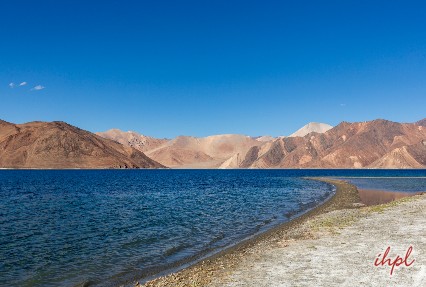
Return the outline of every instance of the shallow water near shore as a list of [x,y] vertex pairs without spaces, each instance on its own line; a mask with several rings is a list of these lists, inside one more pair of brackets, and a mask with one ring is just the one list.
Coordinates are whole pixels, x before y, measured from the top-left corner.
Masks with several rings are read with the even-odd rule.
[[204,252],[218,250],[256,233],[261,232],[297,216],[318,205],[333,193],[333,187],[325,183],[303,179],[303,177],[329,176],[346,177],[397,177],[404,181],[404,177],[415,178],[405,182],[405,190],[413,190],[412,184],[422,187],[426,182],[419,179],[426,176],[426,170],[104,170],[71,170],[65,171],[43,170],[1,170],[0,175],[0,247],[1,268],[0,286],[75,286],[87,282],[101,286],[111,285],[144,275],[151,269],[159,270],[171,264]]
[[388,203],[405,197],[413,196],[419,194],[423,193],[421,192],[400,192],[390,191],[376,190],[372,190],[358,189],[360,197],[362,203],[368,206]]
[[340,178],[357,186],[362,203],[366,205],[374,205],[387,203],[392,201],[426,192],[426,177],[412,177],[408,176],[403,178],[399,177],[392,177],[389,176],[385,177],[358,177]]

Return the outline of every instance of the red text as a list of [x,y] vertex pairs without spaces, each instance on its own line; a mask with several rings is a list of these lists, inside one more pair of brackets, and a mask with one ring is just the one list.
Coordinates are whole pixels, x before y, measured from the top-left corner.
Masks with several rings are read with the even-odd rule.
[[374,264],[376,266],[383,266],[387,265],[391,267],[390,275],[392,276],[395,269],[395,267],[399,267],[399,266],[404,264],[407,267],[411,266],[415,261],[415,259],[414,259],[410,262],[409,263],[409,258],[412,252],[413,248],[411,245],[406,252],[405,257],[401,258],[398,254],[395,259],[388,258],[388,255],[390,251],[391,247],[389,245],[383,254],[378,254],[377,258],[375,259]]

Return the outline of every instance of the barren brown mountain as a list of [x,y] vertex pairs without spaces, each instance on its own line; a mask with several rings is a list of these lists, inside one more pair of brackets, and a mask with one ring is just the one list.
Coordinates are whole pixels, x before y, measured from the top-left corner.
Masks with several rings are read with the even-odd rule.
[[370,122],[352,123],[344,122],[322,134],[310,133],[303,137],[294,137],[280,138],[261,147],[252,147],[247,153],[240,167],[265,168],[365,168],[426,168],[426,128],[422,125],[426,120],[411,124],[404,124],[383,120],[375,120]]
[[[364,168],[424,168],[426,164],[426,119],[413,123],[403,124],[384,120],[356,123],[343,122],[334,128],[324,124],[309,124],[299,130],[305,132],[311,130],[327,131],[323,133],[311,132],[304,136],[274,138],[270,137],[255,138],[241,135],[219,135],[200,138],[185,136],[181,136],[171,140],[162,140],[140,135],[136,133],[114,130],[99,134],[146,152],[149,157],[169,167],[190,168]],[[325,130],[317,127],[325,127]]]
[[421,120],[417,122],[416,121],[416,125],[421,126],[425,126],[426,128],[426,118]]
[[[244,156],[249,149],[254,146],[258,146],[264,143],[248,136],[231,134],[224,135],[217,135],[200,138],[185,136],[180,136],[152,150],[147,151],[148,156],[167,166],[174,167],[197,168],[223,168],[238,167]],[[230,159],[235,157],[235,162]]]
[[[125,132],[117,129],[113,129],[106,132],[96,133],[103,137],[111,139],[128,146],[131,146],[144,152],[151,158],[169,167],[180,168],[239,168],[248,150],[253,147],[258,147],[263,150],[267,149],[269,143],[273,142],[276,138],[269,136],[252,137],[234,134],[227,134],[210,136],[202,138],[198,138],[189,136],[180,136],[171,140],[163,139],[158,139],[142,135],[131,131]],[[320,123],[310,123],[298,131],[297,135],[305,134],[311,131],[323,132],[332,127],[328,125]]]
[[240,135],[228,134],[211,136],[203,138],[199,138],[188,136],[179,136],[171,140],[163,139],[158,139],[146,136],[133,132],[126,132],[116,129],[101,133],[96,133],[100,136],[114,140],[128,146],[131,146],[144,152],[151,158],[169,167],[190,168],[223,168],[238,167],[245,154],[251,147],[261,145],[267,140]]
[[112,129],[105,132],[101,132],[95,133],[104,138],[110,139],[118,142],[124,145],[130,146],[135,148],[143,152],[145,152],[156,148],[165,143],[169,141],[168,139],[159,139],[147,136],[131,131],[125,132],[118,129]]
[[32,122],[24,124],[13,124],[0,120],[0,167],[5,168],[155,168],[162,167],[162,165],[149,158],[142,152],[131,147],[122,145],[114,141],[102,138],[92,133],[80,129],[63,122]]

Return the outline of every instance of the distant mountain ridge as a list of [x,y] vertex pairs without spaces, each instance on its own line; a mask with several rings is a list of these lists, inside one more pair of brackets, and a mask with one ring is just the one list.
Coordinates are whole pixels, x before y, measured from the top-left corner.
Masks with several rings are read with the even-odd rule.
[[147,136],[131,131],[124,132],[118,129],[111,129],[105,132],[100,132],[94,133],[104,138],[113,140],[125,145],[133,147],[143,152],[153,149],[169,141],[168,139],[159,139]]
[[421,126],[425,126],[426,128],[426,118],[424,119],[423,119],[415,123],[416,125]]
[[324,133],[334,127],[333,126],[323,123],[311,122],[309,123],[298,130],[289,136],[290,137],[298,137],[296,136],[302,137],[312,132],[320,133]]
[[281,138],[261,147],[254,147],[248,151],[240,167],[247,168],[422,168],[426,167],[426,129],[418,123],[404,124],[383,120],[375,120],[370,122],[352,123],[344,122],[322,134],[312,133],[308,134],[303,137],[293,137]]
[[268,136],[254,137],[232,134],[217,135],[201,138],[182,136],[171,139],[158,139],[133,132],[125,132],[115,129],[106,132],[94,134],[62,122],[34,122],[23,124],[15,124],[0,120],[0,168],[155,168],[162,167],[185,168],[426,168],[426,119],[413,123],[398,123],[380,119],[371,121],[351,123],[345,121],[332,128],[327,124],[311,123],[296,131],[295,136],[273,138]]
[[[171,140],[154,138],[130,131],[126,132],[116,129],[112,129],[108,131],[95,133],[101,136],[135,148],[146,153],[148,156],[166,166],[170,167],[189,168],[238,168],[243,160],[245,155],[250,148],[260,146],[277,139],[270,136],[249,137],[244,135],[232,134],[215,135],[202,138],[187,136],[179,136]],[[315,131],[320,133],[332,127],[330,125],[318,123],[310,123],[299,130],[299,134]]]
[[187,136],[180,136],[171,140],[164,144],[152,150],[147,151],[148,156],[165,165],[171,167],[202,168],[216,168],[221,166],[225,161],[234,156],[238,156],[243,157],[248,150],[253,146],[261,145],[263,143],[248,136],[231,134],[215,135],[202,138],[198,138]]
[[142,152],[129,146],[125,146],[111,140],[105,139],[90,132],[75,127],[63,122],[32,122],[24,124],[13,124],[0,120],[0,167],[5,168],[121,168],[158,168],[163,166],[149,158]]
[[309,123],[288,137],[273,138],[268,136],[252,137],[241,135],[219,135],[202,138],[186,136],[181,136],[171,140],[165,141],[154,148],[144,150],[149,157],[167,166],[177,168],[364,168],[422,168],[426,166],[426,153],[425,148],[426,142],[425,129],[426,119],[413,123],[405,124],[382,120],[377,120],[369,122],[355,123],[343,122],[334,128],[328,124],[318,123]]

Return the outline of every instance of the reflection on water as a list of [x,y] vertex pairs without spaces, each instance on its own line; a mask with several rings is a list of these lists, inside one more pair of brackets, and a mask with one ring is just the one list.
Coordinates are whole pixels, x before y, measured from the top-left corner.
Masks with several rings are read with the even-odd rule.
[[416,193],[385,191],[379,190],[375,190],[357,189],[359,190],[359,194],[362,201],[365,205],[374,205],[386,203],[405,197],[421,194],[423,192],[416,192]]
[[342,179],[356,186],[359,191],[360,198],[365,205],[374,205],[386,203],[405,197],[423,193],[426,192],[426,177],[422,175],[418,176],[414,176],[400,177],[405,172],[401,170],[395,170],[395,174],[386,176],[376,177],[367,176],[361,177],[339,177]]

